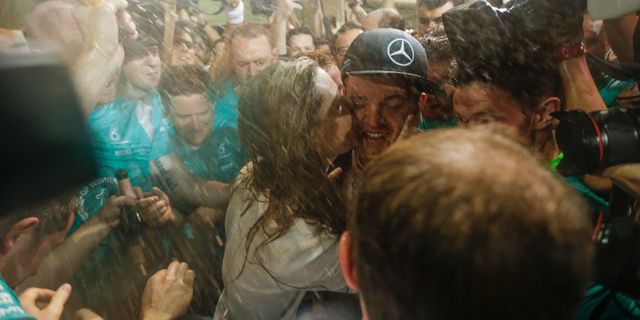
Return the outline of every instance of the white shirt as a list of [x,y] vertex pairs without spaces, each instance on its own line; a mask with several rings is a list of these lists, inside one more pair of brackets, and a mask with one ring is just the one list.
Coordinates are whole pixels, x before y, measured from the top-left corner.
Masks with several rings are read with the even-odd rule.
[[[250,229],[264,212],[268,205],[263,196],[259,201],[255,201],[251,193],[242,182],[244,174],[241,173],[226,213],[225,224],[227,240],[222,268],[224,287],[215,312],[214,320],[225,314],[230,319],[293,319],[306,290],[323,290],[347,292],[347,287],[341,272],[337,254],[338,240],[336,236],[330,234],[319,225],[308,224],[302,219],[296,219],[290,229],[283,235],[274,241],[262,246],[256,250],[268,238],[263,229],[258,229],[250,245],[247,257],[247,235]],[[269,224],[267,231],[275,226]],[[242,171],[246,173],[247,166]]]
[[136,106],[135,110],[137,119],[139,123],[143,128],[149,137],[150,140],[153,140],[154,134],[154,130],[152,122],[152,107],[148,104],[140,100],[139,100]]

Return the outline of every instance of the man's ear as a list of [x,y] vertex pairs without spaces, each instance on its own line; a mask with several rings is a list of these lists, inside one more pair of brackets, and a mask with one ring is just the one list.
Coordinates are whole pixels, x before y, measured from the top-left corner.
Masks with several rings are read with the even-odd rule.
[[1,255],[7,255],[13,248],[16,241],[22,234],[28,231],[39,223],[39,218],[35,217],[27,217],[17,222],[10,227],[2,236],[2,247],[0,250]]
[[352,257],[352,243],[351,236],[349,231],[345,231],[340,237],[339,248],[339,259],[343,275],[348,286],[354,290],[358,292],[359,288],[355,267]]
[[555,97],[549,97],[542,102],[538,107],[534,118],[533,129],[536,130],[542,130],[548,128],[551,124],[554,118],[550,115],[554,112],[561,110],[561,102],[559,98]]
[[275,47],[273,48],[271,53],[274,59],[274,63],[278,61],[280,56],[279,48]]
[[422,116],[426,118],[432,116],[434,110],[431,110],[429,107],[434,101],[436,98],[435,96],[424,92],[420,93],[419,104],[420,113]]

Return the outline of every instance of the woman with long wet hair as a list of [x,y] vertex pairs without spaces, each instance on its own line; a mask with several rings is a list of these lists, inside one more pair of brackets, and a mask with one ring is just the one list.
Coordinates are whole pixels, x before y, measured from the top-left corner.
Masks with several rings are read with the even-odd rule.
[[335,118],[340,115],[338,88],[327,73],[310,59],[304,58],[275,65],[250,80],[241,93],[239,101],[239,136],[248,153],[250,162],[243,170],[236,181],[226,215],[225,225],[227,240],[222,270],[225,288],[219,301],[214,320],[224,315],[229,319],[292,319],[306,291],[315,290],[346,291],[346,285],[340,271],[337,255],[338,236],[345,228],[345,205],[328,172],[333,158],[349,149],[344,142],[347,132],[336,125]]

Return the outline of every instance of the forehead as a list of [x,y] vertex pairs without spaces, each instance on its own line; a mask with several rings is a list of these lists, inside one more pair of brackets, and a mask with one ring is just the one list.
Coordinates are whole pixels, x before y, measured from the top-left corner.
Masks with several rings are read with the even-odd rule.
[[140,60],[140,59],[144,58],[149,54],[156,53],[160,50],[159,49],[157,45],[150,45],[152,46],[133,48],[126,50],[124,62],[123,60],[123,66],[126,66],[127,63]]
[[457,112],[467,115],[471,115],[479,113],[521,113],[522,107],[511,94],[504,90],[493,85],[475,82],[470,84],[461,86],[454,91],[454,107]]
[[182,40],[185,40],[191,42],[193,38],[192,37],[188,32],[184,31],[176,34],[176,38],[178,38]]
[[398,80],[383,76],[357,76],[351,75],[345,78],[345,94],[348,96],[359,96],[368,99],[375,100],[398,96],[406,97],[409,93],[406,84]]
[[305,34],[298,34],[291,36],[289,40],[293,45],[294,41],[296,44],[306,44],[313,43],[313,38],[311,35]]
[[338,35],[336,39],[336,45],[338,48],[342,46],[348,46],[361,32],[362,34],[362,30],[358,29],[352,29]]
[[175,112],[183,114],[195,113],[207,111],[211,106],[205,94],[191,94],[189,95],[178,95],[170,97],[172,106]]
[[265,35],[260,35],[254,38],[247,38],[240,36],[236,37],[231,40],[231,49],[234,54],[248,54],[252,55],[271,54],[271,44]]

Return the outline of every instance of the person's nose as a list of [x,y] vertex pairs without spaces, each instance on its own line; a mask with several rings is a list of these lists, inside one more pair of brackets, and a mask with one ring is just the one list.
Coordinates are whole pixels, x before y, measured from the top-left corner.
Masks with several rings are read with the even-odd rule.
[[259,69],[257,65],[253,63],[250,63],[248,66],[248,74],[251,76],[255,76],[259,71]]
[[364,120],[364,124],[365,124],[367,128],[375,128],[379,127],[381,119],[381,113],[380,115],[381,108],[376,105],[372,104],[369,104],[366,108]]

